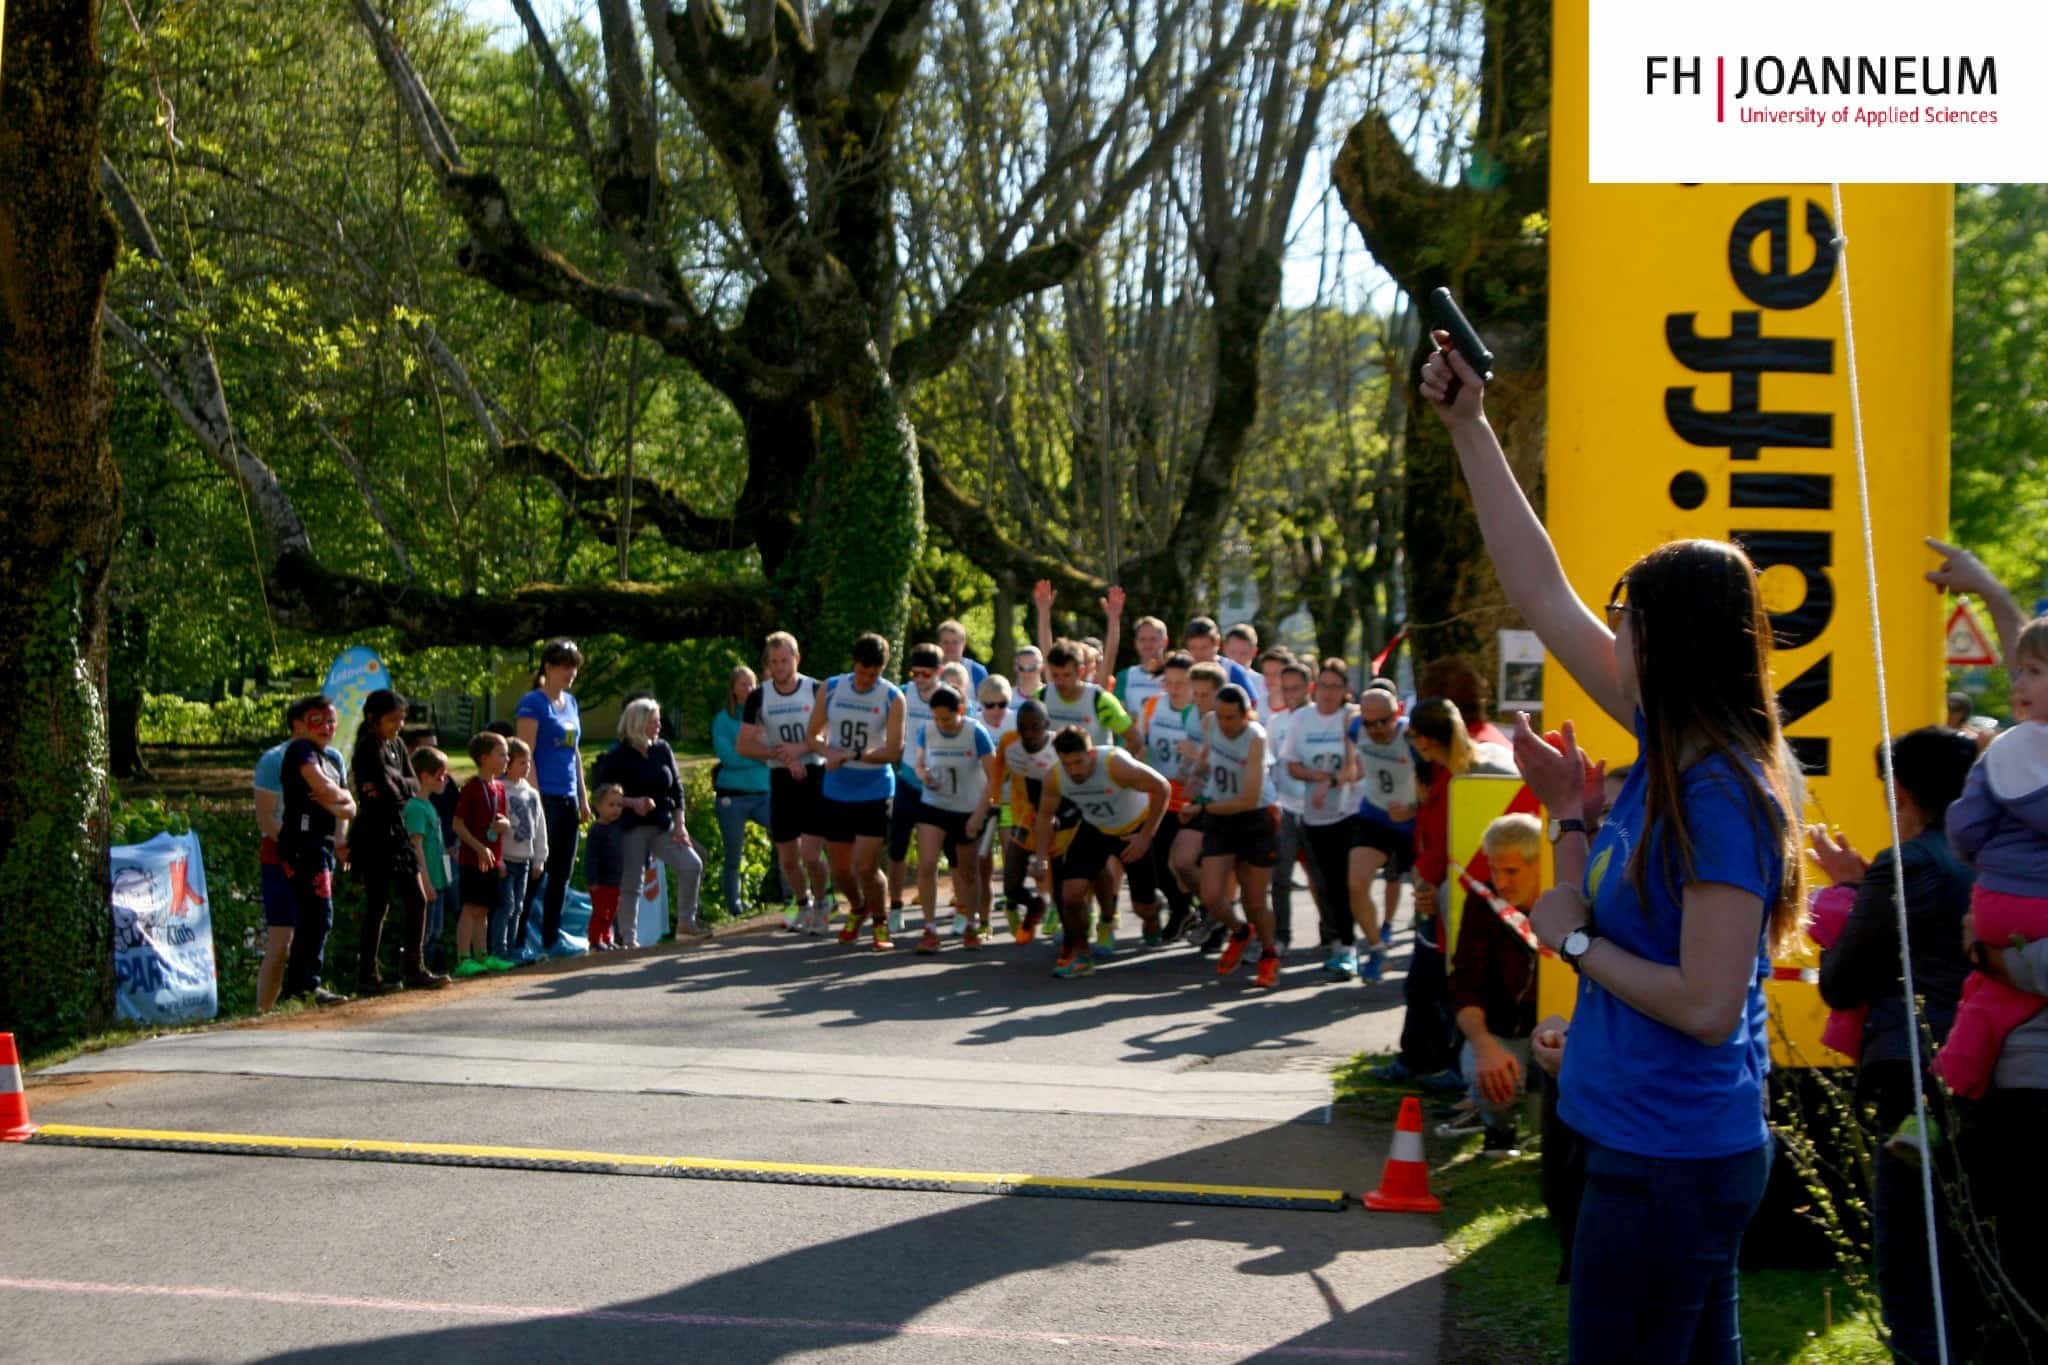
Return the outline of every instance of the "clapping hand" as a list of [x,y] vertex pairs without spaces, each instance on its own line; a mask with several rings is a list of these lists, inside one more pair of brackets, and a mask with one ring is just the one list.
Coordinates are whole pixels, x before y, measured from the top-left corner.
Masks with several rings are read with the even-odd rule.
[[1568,720],[1555,741],[1532,730],[1526,713],[1517,713],[1512,746],[1517,767],[1528,786],[1555,818],[1582,818],[1589,806],[1598,809],[1605,774],[1604,763],[1594,764],[1578,749],[1574,724]]
[[1861,882],[1868,870],[1868,860],[1855,850],[1846,835],[1832,835],[1824,824],[1808,825],[1809,858],[1837,885],[1855,885]]

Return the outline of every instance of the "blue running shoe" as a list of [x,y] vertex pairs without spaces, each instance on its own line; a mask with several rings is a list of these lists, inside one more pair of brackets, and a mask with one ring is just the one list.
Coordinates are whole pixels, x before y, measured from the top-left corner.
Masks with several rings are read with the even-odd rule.
[[1354,951],[1341,946],[1335,946],[1331,951],[1322,969],[1325,975],[1334,980],[1354,979],[1358,974],[1358,962]]
[[1358,979],[1367,984],[1383,982],[1386,963],[1386,950],[1376,948],[1369,953],[1363,963],[1359,965],[1357,972]]

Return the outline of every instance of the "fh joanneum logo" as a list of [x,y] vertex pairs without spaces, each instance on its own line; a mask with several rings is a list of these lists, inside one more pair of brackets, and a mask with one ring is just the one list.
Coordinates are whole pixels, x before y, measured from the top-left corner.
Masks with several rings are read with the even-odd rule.
[[[1711,81],[1717,123],[1733,120],[1743,123],[1858,124],[1870,126],[1897,123],[1997,123],[1997,109],[1960,107],[1950,102],[1998,96],[1997,58],[1943,55],[1819,56],[1763,54],[1713,57],[1653,55],[1645,58],[1646,95],[1706,96]],[[1859,103],[1874,97],[1888,102],[1883,104]]]

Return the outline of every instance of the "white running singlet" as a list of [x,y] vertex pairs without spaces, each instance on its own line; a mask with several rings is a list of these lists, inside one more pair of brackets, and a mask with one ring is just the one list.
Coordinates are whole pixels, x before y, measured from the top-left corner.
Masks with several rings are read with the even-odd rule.
[[1108,834],[1121,835],[1129,833],[1142,822],[1149,809],[1149,801],[1144,790],[1118,784],[1110,770],[1109,756],[1114,750],[1098,745],[1091,750],[1091,765],[1088,775],[1078,781],[1062,767],[1059,776],[1060,796],[1073,802],[1088,823]]

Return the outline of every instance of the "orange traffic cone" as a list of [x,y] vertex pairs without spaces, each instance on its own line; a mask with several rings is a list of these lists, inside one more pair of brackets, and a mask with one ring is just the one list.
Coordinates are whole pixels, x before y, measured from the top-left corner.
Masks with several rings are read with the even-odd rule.
[[24,1142],[37,1130],[29,1119],[18,1055],[12,1033],[0,1033],[0,1142]]
[[1373,1211],[1413,1212],[1439,1212],[1443,1205],[1429,1190],[1428,1169],[1424,1158],[1421,1105],[1418,1098],[1410,1096],[1403,1099],[1390,1152],[1384,1164],[1380,1185],[1363,1197],[1364,1206]]

